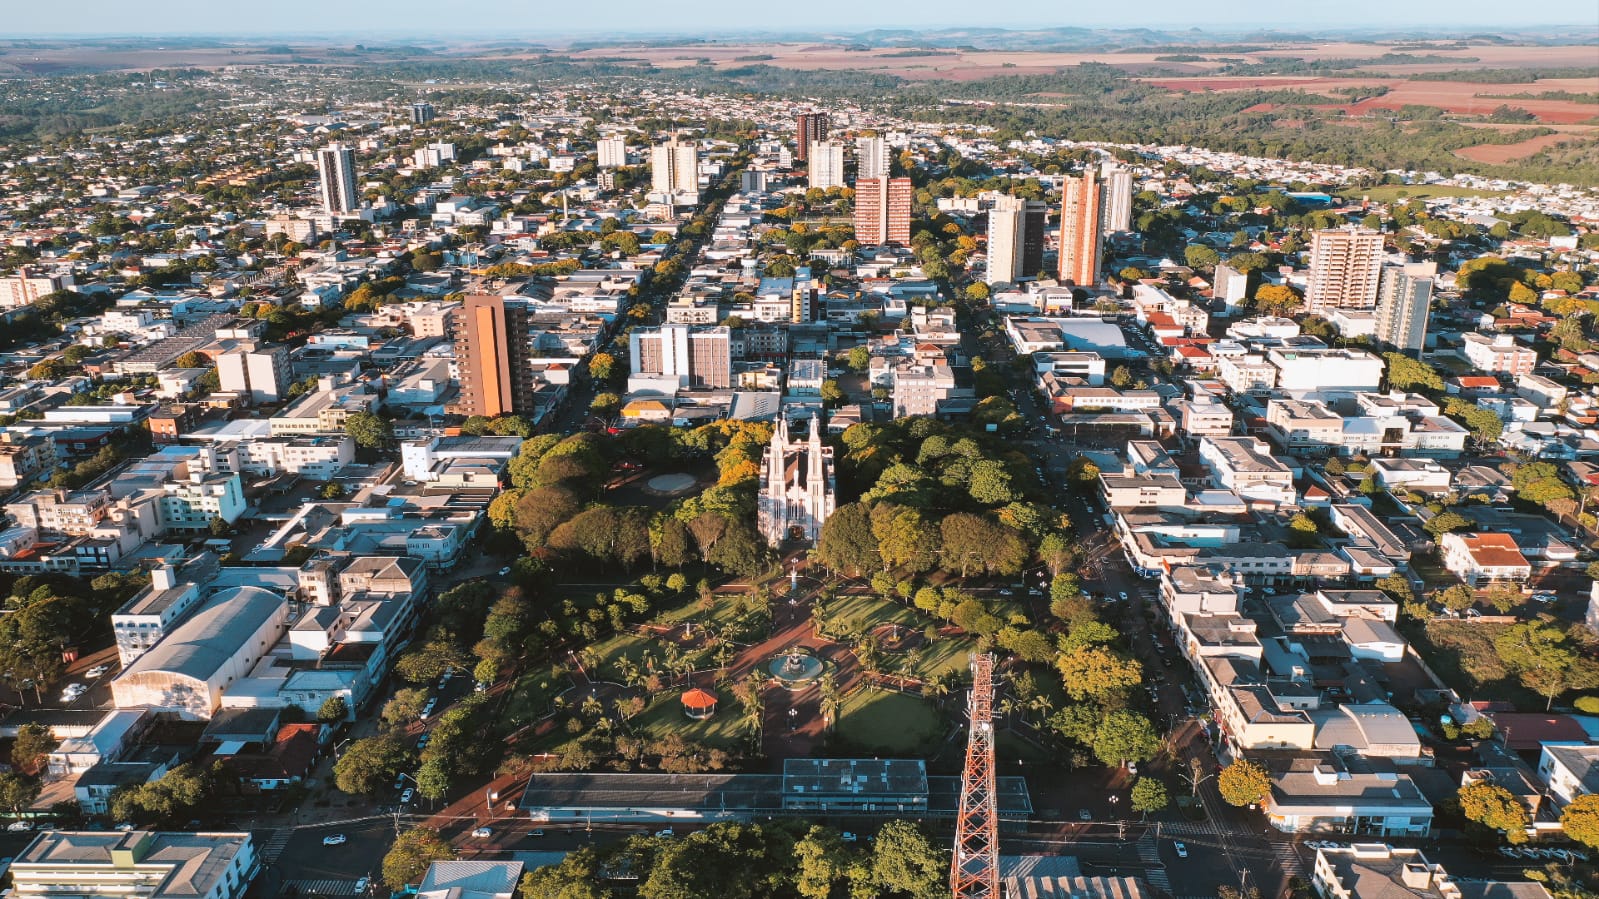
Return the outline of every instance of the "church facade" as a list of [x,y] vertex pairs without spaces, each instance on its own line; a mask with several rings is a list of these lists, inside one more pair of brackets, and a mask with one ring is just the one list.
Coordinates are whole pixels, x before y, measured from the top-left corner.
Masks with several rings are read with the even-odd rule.
[[822,444],[820,418],[812,416],[810,437],[803,442],[791,442],[786,419],[780,415],[771,441],[764,454],[758,503],[758,528],[769,544],[775,548],[790,538],[815,543],[819,538],[822,525],[835,508],[836,496],[833,450]]

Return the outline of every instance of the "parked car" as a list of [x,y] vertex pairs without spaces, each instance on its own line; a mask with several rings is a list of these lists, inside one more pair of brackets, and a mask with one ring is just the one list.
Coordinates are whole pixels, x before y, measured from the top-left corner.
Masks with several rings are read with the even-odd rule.
[[841,841],[847,843],[855,843],[858,839],[856,833],[846,831],[841,833]]
[[488,838],[492,836],[492,829],[485,826],[483,827],[478,827],[471,832],[471,835],[476,838]]
[[527,833],[528,838],[541,838],[545,835],[545,831],[541,828],[537,828]]
[[18,820],[8,825],[6,829],[9,832],[20,832],[31,831],[33,827],[32,823]]
[[109,665],[101,664],[93,667],[84,672],[84,677],[91,679],[99,678],[109,671]]
[[121,832],[129,832],[135,829],[135,825],[130,822],[122,822],[115,825],[114,830]]
[[1174,842],[1174,850],[1179,858],[1188,858],[1188,851],[1185,844],[1180,841]]
[[509,565],[501,568],[498,572],[498,576],[502,577],[506,577],[511,573],[512,569]]
[[1092,821],[1092,814],[1088,809],[1084,808],[1079,810],[1078,815],[1079,820],[1083,822],[1088,822]]
[[411,803],[414,798],[415,794],[414,788],[406,788],[400,797],[400,801],[401,805],[407,805]]
[[660,830],[655,833],[655,836],[659,838],[670,838],[675,836],[675,830],[669,827],[664,829]]
[[324,846],[336,846],[344,844],[348,840],[345,834],[333,834],[324,837],[322,841]]

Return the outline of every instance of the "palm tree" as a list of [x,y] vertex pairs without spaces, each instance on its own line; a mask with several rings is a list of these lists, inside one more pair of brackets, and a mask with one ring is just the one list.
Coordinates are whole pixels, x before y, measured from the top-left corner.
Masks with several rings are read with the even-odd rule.
[[836,681],[830,670],[823,675],[819,685],[820,694],[819,707],[824,731],[830,731],[835,723],[841,703]]

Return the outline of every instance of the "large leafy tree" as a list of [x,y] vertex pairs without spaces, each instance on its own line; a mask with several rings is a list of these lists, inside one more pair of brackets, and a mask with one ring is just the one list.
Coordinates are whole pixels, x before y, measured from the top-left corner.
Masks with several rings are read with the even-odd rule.
[[1265,769],[1256,762],[1246,759],[1239,759],[1223,769],[1217,780],[1218,789],[1223,799],[1230,804],[1238,807],[1262,803],[1270,794],[1270,779]]
[[1550,707],[1554,698],[1575,686],[1580,686],[1579,668],[1580,658],[1565,630],[1545,622],[1534,621],[1510,626],[1493,641],[1502,662],[1516,674],[1524,686],[1545,697]]
[[1092,645],[1061,654],[1055,664],[1061,674],[1068,693],[1075,699],[1097,698],[1136,686],[1142,679],[1142,670],[1138,662],[1123,656],[1107,646]]
[[876,570],[882,566],[883,560],[880,554],[878,539],[874,533],[870,511],[861,503],[850,503],[839,507],[828,517],[822,528],[816,551],[817,558],[826,566],[836,571],[858,573]]
[[1140,777],[1135,783],[1130,794],[1131,807],[1135,811],[1142,813],[1150,813],[1162,811],[1169,805],[1169,794],[1165,784],[1158,780],[1147,777]]
[[382,864],[383,882],[396,892],[411,884],[419,883],[431,862],[454,859],[457,851],[435,831],[425,828],[416,828],[400,834],[384,858]]
[[1106,765],[1118,765],[1124,762],[1141,762],[1153,757],[1160,749],[1160,739],[1153,726],[1146,716],[1134,711],[1116,710],[1105,716],[1094,737],[1092,748],[1096,758]]
[[368,795],[384,788],[397,773],[404,770],[410,761],[410,752],[397,736],[380,735],[356,740],[347,747],[334,765],[334,781],[339,790],[352,795]]
[[1527,841],[1526,830],[1529,820],[1526,808],[1505,788],[1497,784],[1485,781],[1476,781],[1460,788],[1457,797],[1463,817],[1468,821],[1492,831],[1502,832],[1508,843],[1517,844]]
[[1567,837],[1591,848],[1599,848],[1599,795],[1586,794],[1577,797],[1562,810],[1561,823]]
[[943,851],[932,843],[914,824],[906,821],[891,821],[879,831],[874,847],[870,869],[871,878],[878,889],[913,899],[937,899],[948,896],[948,861]]

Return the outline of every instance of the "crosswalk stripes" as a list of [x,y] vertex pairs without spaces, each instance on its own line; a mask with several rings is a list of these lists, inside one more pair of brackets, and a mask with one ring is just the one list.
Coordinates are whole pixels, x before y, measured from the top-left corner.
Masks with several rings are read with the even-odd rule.
[[1196,837],[1196,838],[1213,837],[1216,833],[1215,825],[1208,821],[1203,822],[1164,822],[1160,824],[1159,830],[1162,835]]
[[293,834],[293,830],[289,828],[279,828],[270,832],[270,836],[261,842],[258,854],[268,865],[275,863],[287,845]]
[[1282,870],[1291,876],[1303,876],[1306,872],[1303,861],[1294,843],[1273,843],[1273,850],[1278,859]]
[[307,899],[314,896],[335,897],[352,896],[356,894],[356,881],[340,879],[324,879],[308,880],[297,879],[284,881],[285,888],[291,886],[295,887],[298,896]]
[[1159,854],[1159,843],[1151,836],[1147,836],[1136,843],[1138,857],[1145,867],[1143,874],[1145,880],[1163,894],[1169,895],[1172,889],[1170,880]]

